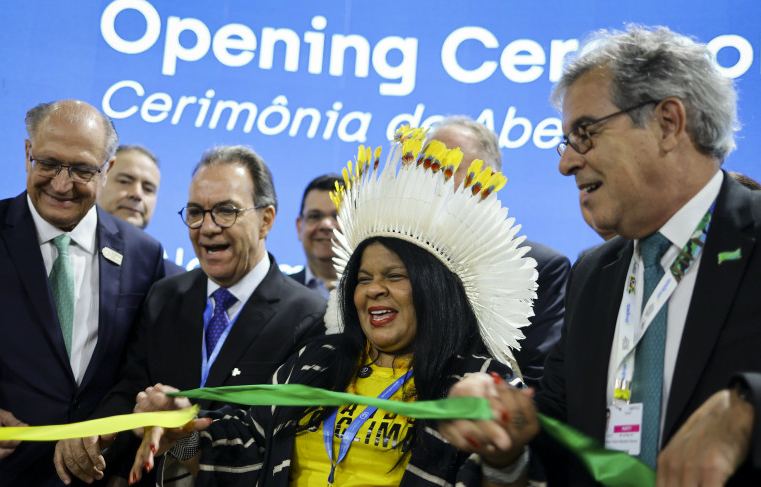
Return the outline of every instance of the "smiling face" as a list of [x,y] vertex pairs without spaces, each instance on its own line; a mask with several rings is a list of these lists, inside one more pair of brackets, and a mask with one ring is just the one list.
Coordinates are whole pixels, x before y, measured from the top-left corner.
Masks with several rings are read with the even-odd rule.
[[108,176],[105,188],[98,202],[104,210],[125,221],[140,228],[145,228],[149,222],[155,207],[160,178],[160,173],[156,164],[146,155],[138,151],[132,151],[128,150],[117,153],[115,162]]
[[299,239],[302,243],[308,262],[312,268],[324,262],[331,263],[334,255],[332,248],[333,229],[337,228],[336,216],[337,212],[336,208],[329,196],[329,191],[317,189],[309,191],[304,200],[303,214],[297,220],[297,227]]
[[[580,193],[580,203],[588,213],[595,226],[602,230],[613,231],[628,238],[637,238],[648,235],[657,230],[673,213],[673,189],[678,187],[678,170],[664,160],[660,146],[660,129],[655,115],[644,128],[636,127],[628,115],[620,115],[589,127],[588,131],[592,136],[593,147],[586,154],[580,155],[570,146],[560,158],[559,169],[562,174],[575,177]],[[574,125],[599,118],[621,110],[609,100],[610,77],[605,70],[597,69],[582,76],[568,90],[563,101],[563,132],[568,133]]]
[[[214,223],[210,213],[205,214],[202,226],[197,229],[189,229],[190,238],[201,267],[208,277],[221,286],[228,287],[236,283],[255,267],[267,255],[264,240],[274,221],[275,211],[272,205],[259,210],[252,209],[239,213],[235,222],[232,226],[223,229]],[[206,211],[220,204],[228,204],[240,209],[254,207],[254,183],[248,171],[241,164],[211,164],[199,168],[191,182],[189,194],[188,206],[194,205]]]
[[32,167],[31,159],[47,161],[60,164],[84,166],[97,169],[104,165],[105,159],[106,133],[97,112],[90,112],[86,110],[74,123],[65,114],[66,108],[50,114],[40,122],[35,135],[25,141],[27,181],[27,192],[36,210],[45,221],[65,231],[72,231],[95,203],[105,183],[109,163],[87,183],[74,183],[65,168],[61,169],[60,173],[52,179],[40,176]]
[[417,321],[410,280],[405,266],[398,255],[379,243],[373,243],[366,247],[362,255],[358,276],[358,282],[354,292],[354,301],[358,314],[361,327],[371,346],[370,356],[379,366],[391,367],[394,357],[411,356],[417,328]]

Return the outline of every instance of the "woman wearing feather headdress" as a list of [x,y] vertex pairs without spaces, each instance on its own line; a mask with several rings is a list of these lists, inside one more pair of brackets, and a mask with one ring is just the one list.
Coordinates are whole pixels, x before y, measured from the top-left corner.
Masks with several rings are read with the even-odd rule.
[[[456,153],[433,143],[420,151],[425,132],[400,128],[392,155],[380,172],[370,150],[361,149],[357,162],[345,171],[346,185],[334,194],[342,233],[336,233],[336,266],[340,285],[332,293],[325,322],[337,332],[309,345],[283,365],[273,377],[273,384],[304,384],[330,390],[403,401],[442,399],[455,382],[470,374],[491,373],[497,387],[523,387],[517,372],[499,360],[509,361],[521,335],[518,328],[528,322],[536,281],[535,261],[523,257],[522,241],[495,195],[505,178],[475,168],[471,184],[454,191],[450,177],[459,161]],[[154,456],[168,451],[163,478],[167,478],[169,465],[179,460],[196,476],[196,485],[454,485],[522,485],[526,466],[523,446],[538,430],[531,397],[521,393],[508,410],[497,407],[496,418],[510,436],[510,444],[478,445],[458,449],[439,436],[434,423],[356,406],[321,408],[256,406],[246,410],[222,409],[177,430],[152,429],[142,443],[130,480],[137,480],[143,467],[153,468]],[[158,385],[140,394],[137,411],[189,407],[189,400],[163,395],[172,388]],[[510,425],[515,417],[526,418],[520,431]],[[511,285],[494,288],[490,282],[507,282]]]

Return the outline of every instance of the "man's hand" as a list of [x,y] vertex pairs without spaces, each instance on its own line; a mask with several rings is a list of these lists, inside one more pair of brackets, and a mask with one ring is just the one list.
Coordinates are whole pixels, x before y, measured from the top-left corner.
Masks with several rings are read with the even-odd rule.
[[739,397],[735,390],[722,390],[713,395],[695,411],[659,454],[657,468],[657,487],[688,486],[723,486],[745,459],[749,451],[754,412],[751,404]]
[[454,385],[447,397],[483,397],[489,400],[496,420],[480,421],[462,420],[442,421],[439,426],[440,433],[451,443],[462,450],[477,453],[491,466],[499,468],[512,464],[523,452],[524,446],[540,431],[535,409],[532,399],[533,391],[529,389],[521,391],[506,384],[498,375],[474,374]]
[[72,475],[88,483],[104,478],[103,472],[106,466],[105,461],[101,454],[101,450],[111,444],[116,434],[61,440],[56,444],[54,456],[54,464],[59,477],[64,484],[70,485]]
[[[13,414],[0,408],[0,427],[7,426],[28,426],[27,424],[22,422],[14,417]],[[20,442],[16,441],[0,441],[0,459],[5,457],[11,454]]]

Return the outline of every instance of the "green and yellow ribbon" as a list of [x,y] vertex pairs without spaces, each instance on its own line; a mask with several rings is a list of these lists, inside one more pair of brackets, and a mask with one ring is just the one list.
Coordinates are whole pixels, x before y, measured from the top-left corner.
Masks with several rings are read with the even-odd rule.
[[[370,405],[391,413],[419,419],[441,420],[450,419],[494,420],[488,400],[482,398],[466,397],[426,401],[406,402],[382,399],[326,390],[297,384],[277,385],[252,385],[196,389],[167,394],[195,399],[206,399],[247,405],[288,406],[340,406],[349,404]],[[625,453],[605,449],[602,445],[572,428],[542,414],[538,414],[540,425],[551,437],[578,457],[596,481],[612,487],[646,487],[655,485],[655,472],[637,459]],[[154,426],[170,428],[179,427],[196,417],[198,406],[184,410],[129,414],[63,425],[0,428],[0,440],[47,441],[107,434],[132,429]]]

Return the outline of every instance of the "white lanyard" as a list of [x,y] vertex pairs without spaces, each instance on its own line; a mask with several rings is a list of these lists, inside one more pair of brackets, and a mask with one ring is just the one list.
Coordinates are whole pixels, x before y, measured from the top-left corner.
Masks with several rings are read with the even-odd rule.
[[705,244],[706,237],[715,203],[714,202],[698,224],[690,240],[681,251],[670,268],[670,272],[666,272],[655,288],[641,312],[637,296],[637,283],[644,282],[644,265],[639,255],[635,255],[630,264],[622,305],[624,312],[620,312],[617,320],[618,340],[616,345],[617,359],[613,402],[622,401],[628,402],[630,398],[631,382],[635,367],[633,352],[655,317],[672,295],[678,283],[698,257]]

